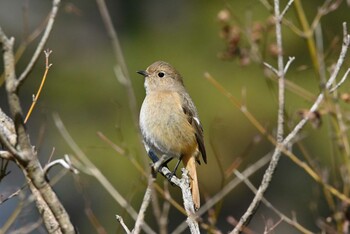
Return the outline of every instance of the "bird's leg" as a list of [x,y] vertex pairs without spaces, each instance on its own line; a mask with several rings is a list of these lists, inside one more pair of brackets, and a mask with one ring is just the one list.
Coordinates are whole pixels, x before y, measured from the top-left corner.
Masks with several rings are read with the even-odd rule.
[[172,158],[171,156],[167,155],[164,154],[158,161],[154,163],[154,166],[153,166],[156,171],[158,171],[160,167],[166,167],[168,168],[167,164]]
[[[177,162],[173,171],[172,172],[167,174],[166,177],[168,180],[169,181],[171,182],[171,178],[174,176],[176,176],[176,172],[182,159],[182,157],[181,155]],[[172,157],[166,162],[167,164],[172,158]],[[171,184],[173,185],[172,182]]]
[[149,150],[147,151],[149,158],[150,158],[152,162],[151,166],[151,170],[153,178],[156,178],[157,173],[158,169],[156,171],[155,166],[155,165],[159,160],[158,156],[151,150]]
[[[153,177],[156,177],[157,172],[161,172],[161,168],[164,167],[168,168],[167,163],[173,158],[171,157],[166,155],[162,155],[161,159],[160,157],[159,159],[158,157],[153,151],[149,149],[147,152],[149,157],[152,161],[153,165],[151,165],[151,166]],[[162,174],[164,173],[161,174],[169,180],[172,176],[170,173],[166,174]],[[168,176],[170,175],[170,177]]]
[[150,159],[151,159],[154,164],[159,161],[159,159],[157,155],[151,150],[148,150],[148,155]]
[[172,174],[175,175],[180,163],[182,159],[182,155],[178,160],[178,162],[177,162],[173,171]]
[[[173,156],[166,155],[164,154],[160,159],[152,150],[148,150],[148,155],[151,160],[152,160],[153,164],[151,167],[153,176],[156,177],[157,172],[161,172],[161,168],[166,167],[169,171],[169,169],[167,165],[173,158]],[[182,157],[180,157],[177,162],[173,171],[166,174],[162,173],[161,173],[173,186],[173,184],[171,181],[172,177],[176,174],[177,168],[178,168],[181,161]]]

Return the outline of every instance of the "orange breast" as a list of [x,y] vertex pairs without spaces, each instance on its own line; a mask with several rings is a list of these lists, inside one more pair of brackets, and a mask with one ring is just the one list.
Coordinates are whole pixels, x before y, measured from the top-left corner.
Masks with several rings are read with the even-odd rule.
[[145,141],[149,143],[159,151],[164,154],[170,154],[178,157],[181,155],[192,155],[195,151],[197,147],[197,144],[195,136],[195,131],[188,121],[186,116],[182,108],[181,97],[175,92],[156,92],[147,95],[142,105],[140,116],[140,125]]

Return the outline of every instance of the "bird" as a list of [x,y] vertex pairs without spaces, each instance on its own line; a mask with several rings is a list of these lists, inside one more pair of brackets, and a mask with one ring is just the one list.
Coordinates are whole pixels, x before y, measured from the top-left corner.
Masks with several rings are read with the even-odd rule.
[[200,154],[205,163],[207,163],[207,157],[204,143],[203,130],[198,114],[197,109],[185,88],[182,76],[173,66],[166,62],[162,61],[156,61],[145,70],[137,71],[145,78],[144,83],[146,94],[140,110],[139,123],[141,133],[146,150],[153,163],[157,162],[160,156],[165,156],[163,166],[173,159],[178,159],[178,162],[173,173],[175,173],[180,161],[188,171],[190,179],[190,186],[195,210],[198,210],[200,206],[200,197],[196,166],[196,162],[200,165]]

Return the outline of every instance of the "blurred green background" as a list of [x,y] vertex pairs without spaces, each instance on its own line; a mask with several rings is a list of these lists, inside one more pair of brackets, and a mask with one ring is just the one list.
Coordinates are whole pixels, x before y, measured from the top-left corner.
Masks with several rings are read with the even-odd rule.
[[[120,1],[106,1],[120,40],[139,108],[145,95],[142,77],[135,73],[158,60],[164,60],[174,65],[184,78],[185,85],[197,107],[205,132],[205,141],[208,153],[208,164],[198,166],[202,202],[219,192],[224,182],[213,149],[226,169],[239,160],[238,169],[243,170],[274,148],[229,100],[204,78],[204,73],[208,72],[239,100],[245,103],[254,116],[273,134],[276,128],[277,96],[276,83],[266,78],[262,65],[252,62],[243,67],[237,58],[223,62],[217,55],[224,50],[226,45],[219,35],[222,25],[217,18],[218,11],[229,8],[233,17],[230,23],[238,26],[244,31],[257,22],[265,25],[271,13],[258,0],[234,1],[163,1],[157,0],[135,1]],[[42,95],[27,125],[33,144],[37,146],[42,164],[47,162],[54,147],[53,160],[72,152],[55,127],[51,114],[57,113],[76,142],[119,192],[138,210],[146,187],[146,181],[127,158],[117,153],[95,134],[99,131],[124,149],[146,168],[149,160],[139,141],[138,130],[133,123],[126,90],[117,80],[114,73],[115,60],[110,42],[103,24],[95,1],[74,0],[62,2],[52,33],[46,47],[53,51],[50,58],[52,65]],[[317,230],[318,221],[331,213],[325,204],[320,187],[307,174],[288,159],[283,156],[266,197],[277,208],[290,217],[294,213],[300,223],[311,230]],[[95,179],[82,173],[76,178],[69,173],[53,186],[81,234],[96,232],[84,212],[87,203],[108,233],[124,233],[115,219],[116,214],[123,216],[128,226],[132,227],[134,222]],[[7,35],[15,37],[17,47],[27,33],[35,29],[46,16],[52,6],[50,1],[0,0],[0,24]],[[316,95],[319,91],[319,83],[311,63],[306,42],[284,25],[283,30],[284,57],[293,56],[297,57],[287,75],[288,79]],[[350,20],[349,6],[343,1],[338,9],[322,18],[323,39],[325,48],[329,53],[325,66],[330,66],[338,56],[340,41],[331,48],[330,43],[337,37],[341,40],[342,22]],[[229,215],[239,220],[254,195],[245,185],[240,185],[226,196],[218,216],[217,228],[224,233],[233,228],[226,220]],[[329,137],[326,123],[317,130],[309,126],[303,131],[302,140],[317,163],[325,170],[331,166]],[[25,113],[39,85],[44,71],[44,56],[42,55],[20,92]],[[15,165],[10,165],[11,174],[0,182],[0,196],[7,197],[24,183],[23,177]],[[298,95],[287,91],[286,110],[290,118],[288,124],[292,127],[298,119],[297,110],[309,107],[311,103]],[[262,204],[248,227],[257,233],[262,233],[269,218],[278,223],[279,218]],[[13,230],[38,219],[37,212],[33,204],[25,207],[11,229]],[[18,198],[14,198],[0,206],[0,226],[6,221],[18,202]],[[302,1],[308,20],[312,21],[323,1]],[[27,49],[17,65],[17,75],[23,70],[36,46],[37,38]],[[173,229],[186,218],[172,207],[170,212],[169,231]],[[296,233],[295,229],[282,222],[276,229],[276,233]],[[5,92],[3,85],[0,89],[0,106],[8,112]],[[299,26],[293,5],[285,17]],[[151,207],[147,213],[146,221],[157,231]],[[276,58],[266,50],[263,54],[265,60],[276,66]],[[176,188],[170,188],[171,196],[181,204],[180,191]],[[254,185],[259,186],[263,171],[259,171],[251,178]],[[266,42],[274,42],[273,28]],[[157,184],[163,185],[164,178],[158,175]],[[248,44],[243,37],[240,46],[248,48]],[[52,178],[60,169],[56,168],[49,173]],[[346,90],[350,87],[346,83],[340,90]],[[348,57],[345,64],[350,65]],[[288,1],[282,1],[283,7]],[[260,135],[260,141],[254,142]]]

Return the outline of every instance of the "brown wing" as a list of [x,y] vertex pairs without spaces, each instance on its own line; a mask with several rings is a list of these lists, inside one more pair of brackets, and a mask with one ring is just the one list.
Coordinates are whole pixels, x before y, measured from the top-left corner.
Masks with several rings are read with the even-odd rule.
[[[192,102],[190,103],[186,103],[189,104],[192,106],[193,111],[192,112],[190,108],[188,108],[188,105],[184,105],[183,108],[184,113],[187,115],[189,123],[193,126],[195,130],[195,134],[198,145],[199,150],[202,156],[204,162],[207,163],[206,151],[205,149],[203,135],[203,129],[200,122],[198,117],[196,115],[193,103]],[[200,165],[200,161],[198,160],[197,161]]]

